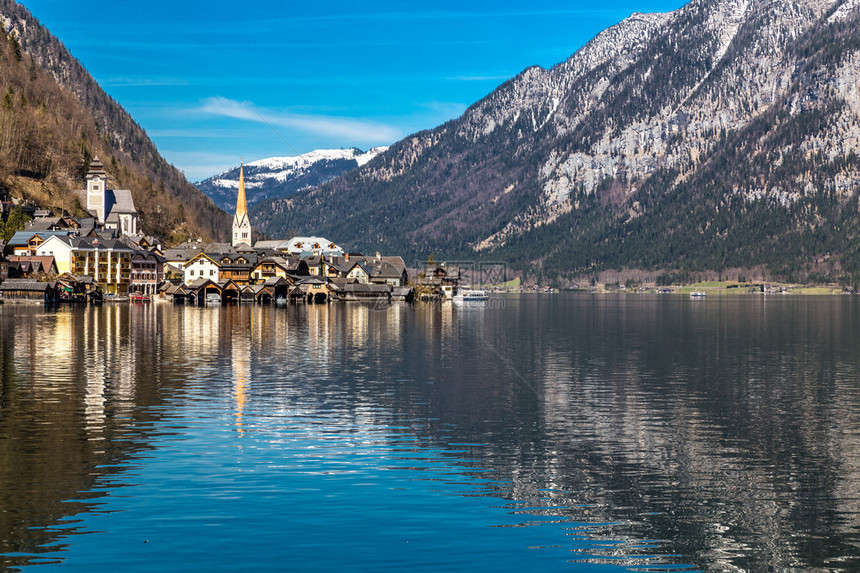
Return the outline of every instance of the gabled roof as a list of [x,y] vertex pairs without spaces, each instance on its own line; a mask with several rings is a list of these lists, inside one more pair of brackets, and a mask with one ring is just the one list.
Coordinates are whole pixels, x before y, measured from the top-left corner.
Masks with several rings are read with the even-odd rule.
[[46,240],[52,236],[68,236],[72,232],[68,230],[61,230],[47,231],[19,231],[14,233],[8,244],[10,246],[26,246],[32,237],[38,235],[42,240]]
[[254,248],[258,250],[265,249],[280,250],[282,246],[285,247],[289,242],[282,240],[258,240],[255,244]]
[[[257,257],[255,254],[243,253],[227,253],[218,255],[219,263],[223,266],[254,267],[257,263]],[[242,260],[246,261],[244,263],[240,262]]]
[[64,220],[60,217],[39,217],[26,223],[24,231],[42,231],[53,230],[59,228],[66,228]]
[[379,259],[369,259],[368,261],[372,266],[371,277],[376,278],[400,278],[406,270],[405,263],[401,257],[397,256],[395,257],[382,257]]
[[347,283],[342,288],[344,292],[349,293],[374,294],[379,294],[390,293],[392,290],[392,286],[385,284],[373,284],[351,283]]
[[52,282],[41,282],[28,279],[5,279],[0,285],[0,291],[17,291],[40,292],[44,292],[47,290],[51,290],[56,288],[56,283]]
[[93,248],[101,250],[102,249],[123,252],[134,252],[134,250],[119,239],[111,238],[99,238],[80,239],[83,241],[88,241]]
[[164,256],[167,261],[187,261],[200,252],[201,251],[179,248],[172,248],[164,251]]
[[207,283],[211,283],[213,285],[217,286],[217,283],[209,279],[205,278],[199,278],[186,285],[186,289],[192,290],[196,290],[201,288],[207,285]]
[[215,265],[219,267],[221,266],[219,254],[212,253],[198,252],[193,256],[186,261],[186,266],[192,262],[203,258],[207,259]]
[[11,255],[7,257],[10,262],[26,262],[31,264],[38,263],[39,267],[46,272],[51,269],[51,267],[55,266],[55,261],[53,256],[21,256]]

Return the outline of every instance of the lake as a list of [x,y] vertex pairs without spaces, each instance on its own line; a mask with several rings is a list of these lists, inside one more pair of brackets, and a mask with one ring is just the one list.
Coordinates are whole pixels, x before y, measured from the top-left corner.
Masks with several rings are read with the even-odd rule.
[[860,298],[733,295],[696,300],[676,295],[553,295],[495,296],[485,308],[437,304],[186,307],[167,304],[113,304],[95,308],[0,305],[0,570],[77,571],[438,571],[443,570],[644,571],[857,571],[860,558]]

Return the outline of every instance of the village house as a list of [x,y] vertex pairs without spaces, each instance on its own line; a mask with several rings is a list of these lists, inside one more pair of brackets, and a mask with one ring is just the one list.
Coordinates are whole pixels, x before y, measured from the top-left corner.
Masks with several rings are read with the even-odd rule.
[[440,264],[433,263],[426,266],[419,277],[415,282],[417,285],[426,287],[434,291],[445,298],[452,298],[460,280],[460,267],[444,263]]
[[70,236],[74,234],[73,232],[68,230],[36,231],[24,231],[15,232],[7,244],[12,250],[14,255],[21,256],[37,256],[37,251],[40,245],[53,236]]
[[206,279],[217,283],[219,280],[219,275],[221,267],[219,260],[208,254],[200,252],[185,263],[183,267],[184,283],[189,285],[200,279]]
[[290,276],[306,276],[310,274],[307,263],[297,257],[291,257],[269,256],[259,260],[252,270],[252,280],[258,283],[266,281],[271,278],[287,278]]
[[364,260],[353,258],[351,261],[349,255],[338,257],[321,257],[320,263],[323,275],[331,279],[340,278],[347,278],[361,284],[368,284],[370,275],[370,268],[366,265]]
[[43,278],[56,276],[59,273],[53,256],[23,256],[11,255],[7,258],[9,263],[7,270],[7,277],[14,278],[21,278],[38,280]]
[[231,280],[240,285],[248,285],[251,281],[251,273],[257,262],[257,257],[255,254],[239,253],[234,254],[223,254],[220,259],[219,280]]
[[148,295],[156,294],[158,286],[164,279],[164,258],[157,253],[147,251],[140,249],[134,249],[131,259],[131,278],[128,291]]
[[408,283],[408,275],[404,260],[399,256],[381,256],[378,252],[375,257],[369,260],[371,266],[371,270],[369,279],[371,283],[378,284],[386,284],[395,287],[405,287]]

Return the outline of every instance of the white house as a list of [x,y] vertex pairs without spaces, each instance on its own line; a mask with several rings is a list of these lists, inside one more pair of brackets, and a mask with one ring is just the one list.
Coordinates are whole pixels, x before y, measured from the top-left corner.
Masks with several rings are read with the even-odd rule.
[[183,269],[184,275],[184,283],[188,285],[201,278],[212,280],[214,282],[218,282],[221,265],[216,259],[204,253],[200,253],[186,262]]
[[36,252],[37,256],[53,256],[56,264],[58,273],[70,273],[71,271],[74,246],[74,241],[72,237],[66,236],[55,235],[50,237],[38,246]]

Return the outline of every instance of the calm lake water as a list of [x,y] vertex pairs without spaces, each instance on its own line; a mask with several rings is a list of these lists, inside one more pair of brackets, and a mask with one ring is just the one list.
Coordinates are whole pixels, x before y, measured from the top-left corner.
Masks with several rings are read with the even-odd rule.
[[633,570],[784,571],[858,571],[860,559],[860,298],[741,296],[695,300],[679,296],[524,295],[500,297],[485,308],[397,304],[380,309],[356,305],[201,308],[155,304],[53,309],[9,304],[0,307],[0,570],[77,571],[457,571],[608,571]]

